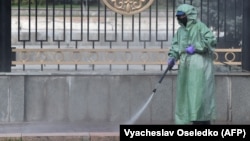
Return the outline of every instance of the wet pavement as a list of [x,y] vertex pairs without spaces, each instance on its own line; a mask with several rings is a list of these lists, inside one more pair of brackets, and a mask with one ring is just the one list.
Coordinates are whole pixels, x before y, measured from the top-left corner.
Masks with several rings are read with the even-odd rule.
[[[85,123],[81,122],[67,123],[46,122],[42,123],[43,122],[38,123],[24,122],[20,123],[1,123],[0,126],[0,134],[11,133],[72,133],[91,132],[119,132],[120,127],[120,123],[96,123],[98,122],[92,123]],[[212,125],[224,125],[237,124],[239,123],[224,122],[220,122],[216,121],[218,122],[212,122]],[[174,123],[158,123],[156,124],[163,125],[169,125]],[[244,123],[247,124],[249,123]]]
[[1,123],[0,126],[0,134],[11,133],[68,133],[87,132],[119,132],[119,124],[109,123],[111,124],[95,123],[47,123],[49,122],[43,123],[28,123],[22,122],[24,123],[17,123],[5,124]]

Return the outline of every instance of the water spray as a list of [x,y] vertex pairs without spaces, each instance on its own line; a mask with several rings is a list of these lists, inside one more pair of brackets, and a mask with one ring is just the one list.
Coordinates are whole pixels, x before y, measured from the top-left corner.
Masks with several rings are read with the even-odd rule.
[[125,124],[132,124],[136,121],[146,108],[151,101],[153,97],[157,90],[157,89],[163,80],[166,74],[170,69],[169,65],[163,74],[153,90],[152,93],[149,98],[146,102],[134,116]]

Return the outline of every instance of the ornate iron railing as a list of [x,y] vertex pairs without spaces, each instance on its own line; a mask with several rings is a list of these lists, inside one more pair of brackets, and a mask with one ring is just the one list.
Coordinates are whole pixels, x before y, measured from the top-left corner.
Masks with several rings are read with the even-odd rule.
[[242,10],[242,0],[238,0],[236,5],[234,0],[197,1],[189,0],[163,0],[149,0],[138,3],[140,7],[126,9],[127,2],[123,1],[122,7],[112,7],[115,1],[103,0],[104,3],[88,3],[84,0],[79,0],[79,4],[74,4],[72,0],[60,0],[60,7],[56,7],[59,0],[45,0],[44,6],[40,9],[38,0],[29,0],[28,5],[22,6],[21,0],[19,0],[17,6],[12,8],[12,42],[13,62],[12,60],[13,69],[29,70],[30,68],[43,70],[54,68],[58,70],[69,69],[81,70],[85,68],[95,70],[100,66],[109,65],[103,68],[111,70],[120,65],[126,65],[122,69],[128,70],[135,65],[143,66],[144,71],[149,66],[152,68],[162,69],[166,63],[168,48],[174,33],[179,26],[175,19],[174,12],[177,5],[181,3],[190,3],[198,7],[200,19],[208,25],[212,29],[218,40],[218,47],[215,52],[215,65],[219,65],[226,64],[234,66],[241,66]]

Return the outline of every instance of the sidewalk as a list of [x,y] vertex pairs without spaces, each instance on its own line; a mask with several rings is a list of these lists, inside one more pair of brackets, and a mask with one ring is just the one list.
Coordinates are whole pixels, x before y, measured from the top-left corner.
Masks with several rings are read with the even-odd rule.
[[[32,123],[17,123],[9,124],[5,123],[7,124],[0,124],[0,141],[15,141],[19,140],[26,141],[120,141],[119,128],[119,124],[108,124],[86,123]],[[220,122],[216,122],[211,124],[214,125],[218,124],[225,125],[229,125],[233,123],[226,123]]]
[[101,125],[103,124],[77,123],[42,123],[15,123],[11,124],[0,124],[0,140],[17,141],[15,140],[30,141],[119,141],[119,125],[111,124],[107,125],[109,124]]

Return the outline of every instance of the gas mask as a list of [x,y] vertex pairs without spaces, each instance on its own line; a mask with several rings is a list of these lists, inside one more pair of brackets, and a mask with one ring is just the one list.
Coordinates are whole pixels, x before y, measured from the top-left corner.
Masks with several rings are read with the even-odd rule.
[[184,25],[185,27],[187,23],[187,16],[185,15],[181,15],[183,16],[177,16],[178,21]]

